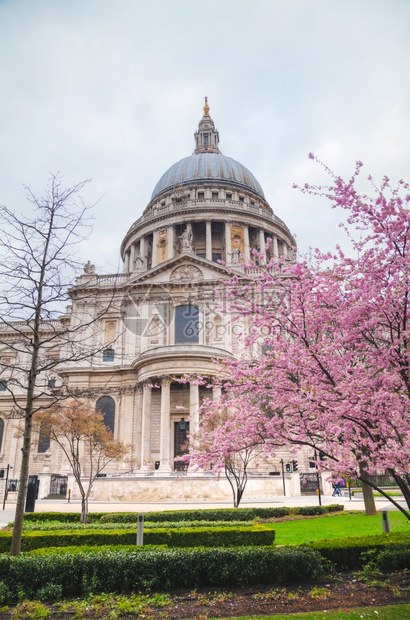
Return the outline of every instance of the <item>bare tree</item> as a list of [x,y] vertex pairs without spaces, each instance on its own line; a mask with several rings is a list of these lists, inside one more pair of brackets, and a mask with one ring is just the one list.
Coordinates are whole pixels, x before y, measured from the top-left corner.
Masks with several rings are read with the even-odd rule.
[[[77,322],[68,314],[61,316],[62,310],[70,300],[69,288],[74,282],[74,276],[79,267],[74,248],[87,237],[90,230],[89,206],[85,205],[80,193],[87,181],[63,189],[60,175],[53,175],[44,196],[39,198],[26,186],[27,197],[32,206],[32,214],[28,217],[17,214],[5,207],[0,207],[0,217],[2,232],[0,239],[0,279],[3,285],[0,295],[0,368],[3,390],[7,391],[11,402],[12,416],[23,418],[22,459],[11,552],[13,556],[20,552],[22,528],[28,479],[33,415],[42,408],[53,405],[65,396],[62,390],[54,389],[48,380],[51,371],[69,363],[90,359],[98,350],[92,337],[93,327],[109,308],[111,302],[107,299],[104,307]],[[74,288],[77,292],[83,287],[86,296],[87,282]]]
[[82,498],[81,509],[81,523],[88,523],[88,502],[94,482],[97,477],[111,461],[123,459],[129,449],[124,443],[114,440],[111,431],[105,426],[102,414],[84,400],[70,399],[64,403],[60,403],[38,414],[36,420],[44,435],[57,443],[63,450],[68,460]]

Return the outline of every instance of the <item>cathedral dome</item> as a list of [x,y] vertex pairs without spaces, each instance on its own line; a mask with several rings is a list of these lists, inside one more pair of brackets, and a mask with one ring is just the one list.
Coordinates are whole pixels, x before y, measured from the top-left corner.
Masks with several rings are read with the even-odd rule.
[[202,152],[196,152],[189,157],[184,158],[170,167],[162,176],[154,188],[151,199],[152,200],[164,191],[179,185],[182,186],[197,181],[203,182],[209,180],[227,182],[248,190],[252,191],[264,199],[263,191],[259,183],[254,176],[245,166],[231,158],[226,156],[219,152]]

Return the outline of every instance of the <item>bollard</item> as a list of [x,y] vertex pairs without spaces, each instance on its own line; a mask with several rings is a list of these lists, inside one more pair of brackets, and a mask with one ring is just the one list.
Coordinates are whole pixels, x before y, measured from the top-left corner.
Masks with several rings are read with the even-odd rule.
[[71,494],[71,490],[69,488],[68,490],[68,496],[67,494],[68,503],[70,503]]
[[136,543],[138,547],[143,545],[143,537],[144,521],[144,517],[143,513],[139,513],[138,515],[137,528],[137,539]]
[[391,531],[388,513],[387,511],[383,511],[381,512],[382,516],[382,520],[383,532],[386,533],[390,533]]

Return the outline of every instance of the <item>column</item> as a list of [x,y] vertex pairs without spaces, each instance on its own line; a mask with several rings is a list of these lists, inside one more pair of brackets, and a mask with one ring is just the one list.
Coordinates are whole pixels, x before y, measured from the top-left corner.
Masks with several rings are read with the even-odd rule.
[[[190,382],[190,412],[189,441],[190,449],[195,444],[196,438],[197,433],[199,429],[199,386]],[[188,471],[188,475],[195,476],[203,472],[196,467],[193,471],[190,465]]]
[[206,258],[207,260],[212,261],[212,222],[210,221],[206,221]]
[[276,259],[279,257],[278,238],[276,235],[273,235],[273,254]]
[[[134,408],[134,386],[128,386],[121,395],[120,405],[119,409],[117,430],[116,434],[116,438],[125,443],[129,442],[132,431]],[[129,470],[129,462],[122,460],[118,462],[118,470]]]
[[248,226],[244,226],[244,243],[245,247],[244,252],[246,261],[249,261],[251,257],[250,252],[250,247],[249,232],[249,228]]
[[170,403],[170,389],[171,383],[170,379],[167,378],[162,380],[161,385],[161,407],[160,450],[160,467],[155,473],[156,475],[167,474],[171,473],[170,458],[170,438],[171,432]]
[[174,226],[169,226],[168,229],[168,239],[167,254],[167,258],[169,259],[173,258],[174,254]]
[[260,262],[264,263],[266,262],[265,245],[265,235],[263,230],[261,228],[259,231],[259,239],[260,253],[262,257],[261,261]]
[[151,388],[148,384],[144,383],[143,388],[142,411],[142,432],[141,443],[142,447],[141,456],[141,464],[140,471],[143,472],[148,473],[152,471],[151,455]]
[[132,439],[131,437],[133,453],[133,469],[140,468],[142,463],[142,419],[143,397],[143,393],[142,384],[136,386],[136,390],[134,396],[134,404],[132,428]]
[[282,245],[283,251],[282,249],[283,255],[284,256],[286,257],[288,253],[288,248],[286,242],[284,241]]
[[152,263],[151,267],[155,267],[157,264],[157,251],[158,235],[158,231],[154,231],[153,234],[152,253]]
[[127,251],[124,256],[124,272],[127,273],[129,272],[129,268],[130,260],[129,252]]
[[145,270],[147,269],[147,262],[145,254],[146,250],[145,243],[145,237],[141,237],[140,242],[140,256],[143,262],[142,263],[142,269]]
[[190,438],[195,438],[196,435],[199,429],[199,386],[190,382],[190,429],[189,427]]
[[216,401],[220,398],[221,394],[221,388],[219,387],[214,387],[216,386],[212,387],[212,399],[214,402]]
[[131,272],[135,271],[135,247],[134,242],[131,246],[130,251],[130,270]]
[[226,255],[225,259],[226,263],[230,263],[231,261],[231,254],[232,250],[231,245],[231,227],[229,222],[225,222],[225,251]]

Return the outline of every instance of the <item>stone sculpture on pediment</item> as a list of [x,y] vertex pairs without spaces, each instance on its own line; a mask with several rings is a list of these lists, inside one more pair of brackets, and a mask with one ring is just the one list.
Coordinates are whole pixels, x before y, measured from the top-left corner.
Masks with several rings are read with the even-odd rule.
[[204,277],[202,271],[197,267],[193,265],[183,265],[178,267],[171,273],[170,278],[170,282],[190,282],[194,281],[203,280]]

